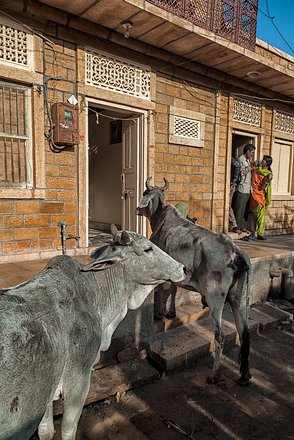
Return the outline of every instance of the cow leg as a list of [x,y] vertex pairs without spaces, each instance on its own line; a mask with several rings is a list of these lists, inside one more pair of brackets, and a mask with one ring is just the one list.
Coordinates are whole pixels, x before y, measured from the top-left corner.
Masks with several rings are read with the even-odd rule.
[[169,310],[166,316],[167,318],[172,319],[176,317],[176,308],[175,301],[177,289],[177,285],[173,283],[172,283],[170,287],[170,305]]
[[164,317],[165,313],[166,301],[164,301],[164,285],[162,284],[155,289],[154,298],[154,318],[157,320],[162,320]]
[[[213,321],[215,325],[214,344],[215,348],[214,353],[214,361],[212,373],[207,379],[207,382],[211,384],[219,382],[221,378],[220,367],[220,362],[223,350],[224,344],[224,336],[222,332],[222,316],[224,304],[224,299],[223,295],[217,303],[211,304],[212,300],[209,300],[209,296],[207,294],[206,300],[210,309],[210,314]],[[216,294],[212,294],[211,296],[216,298]]]
[[38,435],[40,440],[52,440],[54,436],[55,432],[53,418],[53,402],[50,402],[47,407],[46,411],[40,424],[39,423],[38,431]]
[[239,336],[241,346],[239,355],[240,371],[241,376],[238,381],[238,384],[243,386],[250,384],[250,378],[252,377],[249,370],[249,362],[250,340],[250,331],[247,323],[248,319],[248,307],[245,301],[241,302],[233,295],[229,294],[228,299],[234,315],[236,326]]
[[72,371],[71,375],[72,383],[64,385],[64,411],[62,421],[61,432],[61,436],[62,440],[75,440],[79,420],[83,407],[86,398],[89,391],[90,385],[91,369],[88,370],[90,371],[81,373],[80,371],[75,374]]

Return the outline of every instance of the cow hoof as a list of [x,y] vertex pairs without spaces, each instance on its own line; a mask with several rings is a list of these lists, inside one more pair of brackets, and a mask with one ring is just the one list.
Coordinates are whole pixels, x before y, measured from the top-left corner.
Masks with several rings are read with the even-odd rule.
[[210,384],[217,384],[221,382],[222,381],[221,376],[217,375],[218,376],[209,375],[207,378],[207,383]]
[[168,319],[172,319],[176,318],[176,313],[172,313],[168,312],[166,315],[167,320]]
[[251,376],[247,378],[242,378],[242,377],[237,380],[238,385],[243,386],[249,386],[251,382],[250,383],[250,378]]
[[163,315],[165,314],[155,314],[154,317],[155,320],[163,320],[165,316]]

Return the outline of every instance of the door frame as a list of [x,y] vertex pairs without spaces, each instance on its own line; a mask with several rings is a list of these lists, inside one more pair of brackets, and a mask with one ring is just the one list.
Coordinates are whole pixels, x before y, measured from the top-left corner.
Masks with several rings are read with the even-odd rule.
[[251,132],[248,130],[232,129],[231,138],[231,151],[232,153],[233,141],[233,135],[239,135],[253,139],[254,139],[254,145],[256,149],[255,152],[255,156],[257,156],[261,155],[260,135],[260,133],[257,133]]
[[224,209],[223,214],[224,223],[223,224],[223,232],[228,233],[229,207],[230,201],[229,197],[230,193],[230,182],[231,166],[231,162],[233,142],[233,134],[237,135],[246,136],[254,139],[256,148],[255,153],[256,157],[262,155],[263,137],[264,134],[263,129],[250,127],[250,129],[244,128],[238,128],[233,126],[229,126],[227,133],[227,141],[226,164],[226,171],[225,198],[223,208]]
[[[139,136],[140,140],[137,145],[137,150],[136,159],[137,163],[136,170],[137,194],[138,202],[144,190],[145,182],[147,175],[147,129],[148,111],[135,107],[97,99],[88,97],[85,97],[85,141],[86,149],[85,160],[79,164],[79,176],[83,178],[84,182],[80,185],[83,193],[84,207],[82,209],[81,216],[84,220],[81,226],[85,233],[85,241],[86,247],[89,247],[88,236],[89,238],[89,212],[88,208],[89,200],[89,177],[88,164],[89,156],[88,152],[89,138],[88,121],[89,111],[89,107],[96,105],[115,112],[122,110],[126,110],[131,113],[134,113],[142,119]],[[147,224],[145,217],[138,217],[138,233],[146,236]]]

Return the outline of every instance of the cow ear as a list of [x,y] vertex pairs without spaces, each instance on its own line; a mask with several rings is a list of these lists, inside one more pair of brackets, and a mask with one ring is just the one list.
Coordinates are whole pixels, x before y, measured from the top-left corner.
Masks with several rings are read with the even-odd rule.
[[97,259],[105,250],[108,246],[109,245],[104,245],[106,246],[103,246],[99,248],[98,248],[90,254],[90,257],[94,259]]
[[114,241],[117,234],[118,234],[118,230],[116,226],[114,225],[116,224],[111,224],[111,233],[114,239]]
[[81,271],[86,271],[84,272],[91,271],[99,271],[111,268],[121,261],[121,257],[120,259],[117,255],[116,257],[105,259],[100,260],[96,260],[86,265],[81,268]]

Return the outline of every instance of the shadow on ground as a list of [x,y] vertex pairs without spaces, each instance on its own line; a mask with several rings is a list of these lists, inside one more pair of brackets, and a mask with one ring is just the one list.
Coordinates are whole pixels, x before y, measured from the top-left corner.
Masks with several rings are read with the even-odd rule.
[[[85,408],[80,420],[77,440],[158,440],[211,439],[224,440],[228,439],[243,440],[248,439],[289,440],[293,438],[294,422],[293,416],[294,396],[294,336],[293,327],[273,328],[252,337],[252,346],[250,362],[253,376],[252,383],[249,387],[241,387],[236,384],[238,376],[238,346],[229,344],[225,347],[222,372],[225,382],[218,386],[206,384],[206,378],[213,361],[208,355],[184,369],[178,369],[164,375],[158,380],[126,393]],[[56,427],[59,432],[61,420],[56,420]],[[56,433],[54,440],[60,440],[60,434]]]

